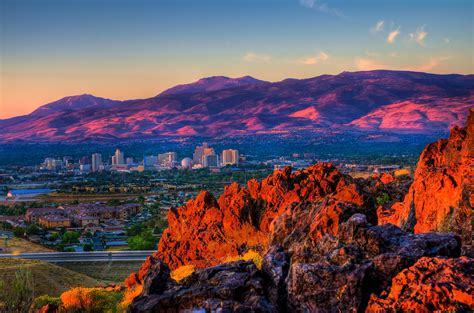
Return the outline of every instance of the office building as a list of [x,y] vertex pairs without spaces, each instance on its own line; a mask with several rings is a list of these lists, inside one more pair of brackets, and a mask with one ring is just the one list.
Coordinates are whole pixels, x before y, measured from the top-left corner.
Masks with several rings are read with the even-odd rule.
[[239,150],[229,149],[227,150],[223,150],[222,155],[222,164],[223,166],[230,165],[238,165],[239,163]]
[[218,167],[219,165],[219,158],[217,155],[213,154],[214,155],[204,155],[202,158],[202,163],[201,163],[203,167]]
[[197,146],[193,155],[193,163],[196,165],[203,165],[203,156],[211,155],[215,155],[215,152],[213,148],[209,147],[207,143],[203,143],[203,145],[201,146]]
[[125,164],[125,156],[123,152],[122,152],[118,149],[117,148],[113,157],[112,155],[112,165],[121,165]]
[[92,153],[92,168],[91,166],[92,172],[96,172],[101,170],[102,168],[102,155],[98,153],[94,153],[93,155]]
[[174,152],[166,152],[168,153],[160,154],[158,156],[158,164],[162,167],[173,167],[175,163],[177,158],[177,154]]
[[148,167],[152,167],[158,164],[158,157],[156,156],[150,155],[152,156],[145,156],[143,160],[143,165],[146,169]]

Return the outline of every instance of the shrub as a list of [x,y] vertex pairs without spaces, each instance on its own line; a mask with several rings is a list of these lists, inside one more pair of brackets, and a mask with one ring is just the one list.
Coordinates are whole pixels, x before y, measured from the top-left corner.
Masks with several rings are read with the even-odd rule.
[[44,295],[37,297],[33,300],[33,304],[31,310],[31,311],[35,312],[35,311],[39,310],[46,305],[48,305],[53,308],[59,308],[61,305],[61,299],[58,297],[54,297],[47,295]]
[[0,312],[16,312],[20,313],[24,312],[28,312],[31,306],[33,298],[33,289],[32,274],[30,270],[26,268],[19,268],[15,273],[15,277],[12,282],[8,284],[9,288],[4,282],[0,281]]
[[193,265],[186,265],[178,268],[171,272],[171,278],[178,282],[190,275],[195,271],[195,266]]
[[143,287],[143,285],[138,284],[126,290],[124,294],[121,302],[119,306],[123,311],[126,311],[126,309],[136,297],[140,295],[142,291]]
[[389,201],[390,201],[390,196],[385,192],[382,193],[382,194],[377,197],[376,198],[377,205],[381,206],[382,205],[383,205]]
[[77,287],[64,292],[60,297],[63,308],[68,312],[116,312],[119,307],[119,302],[122,296],[122,294],[118,292],[104,289],[105,288],[91,288]]
[[230,256],[227,257],[224,262],[226,263],[231,262],[233,262],[241,260],[247,261],[252,260],[258,269],[262,269],[262,265],[263,259],[261,254],[253,250],[248,250],[244,255]]

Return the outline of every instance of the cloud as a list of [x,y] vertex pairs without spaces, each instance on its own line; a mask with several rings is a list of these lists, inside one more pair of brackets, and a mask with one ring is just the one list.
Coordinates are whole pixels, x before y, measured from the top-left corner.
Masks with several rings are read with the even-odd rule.
[[424,46],[426,46],[425,45],[424,41],[428,34],[424,29],[424,26],[418,27],[415,33],[411,33],[409,34],[410,38],[410,40],[412,40],[416,41],[419,45]]
[[446,44],[449,44],[450,43],[450,39],[448,38],[443,38],[443,42]]
[[443,56],[441,57],[433,57],[429,58],[426,62],[417,66],[409,67],[408,67],[403,70],[418,71],[427,72],[431,71],[436,68],[451,57],[447,56]]
[[383,31],[385,23],[384,20],[381,20],[377,22],[370,30],[371,33],[376,33],[382,31]]
[[355,60],[355,65],[358,70],[367,70],[386,69],[387,67],[388,66],[376,60],[372,59],[363,58],[359,58]]
[[298,59],[298,63],[309,65],[314,65],[325,61],[329,59],[329,55],[322,51],[320,51],[317,55],[313,56],[306,57],[299,60]]
[[244,61],[249,62],[262,62],[267,63],[271,61],[272,60],[272,56],[271,55],[263,54],[257,54],[252,52],[248,52],[243,56]]
[[301,6],[319,11],[324,13],[328,13],[333,14],[339,17],[344,17],[344,14],[339,10],[328,6],[327,3],[320,0],[299,0]]
[[395,38],[400,34],[400,28],[398,28],[395,30],[390,32],[388,36],[387,37],[387,42],[391,44],[395,42]]

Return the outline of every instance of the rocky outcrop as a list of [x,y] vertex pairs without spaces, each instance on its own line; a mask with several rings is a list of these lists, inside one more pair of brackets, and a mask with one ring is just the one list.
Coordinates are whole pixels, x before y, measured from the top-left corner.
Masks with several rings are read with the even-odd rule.
[[151,272],[145,279],[146,283],[142,293],[129,307],[129,312],[179,312],[186,311],[190,312],[197,309],[203,309],[209,312],[220,309],[224,312],[275,312],[276,309],[267,298],[265,293],[264,274],[250,261],[240,261],[218,265],[218,266],[198,271],[183,279],[179,284],[171,280],[167,266],[162,261],[157,261],[157,269]]
[[461,311],[468,312],[474,310],[474,302],[473,298],[474,292],[473,282],[474,272],[474,263],[471,259],[464,257],[457,259],[435,258],[423,257],[416,262],[413,266],[402,271],[394,278],[389,292],[384,292],[381,296],[372,295],[368,307],[368,311],[373,312],[392,312],[407,311],[422,312],[445,311]]
[[439,140],[427,146],[420,157],[415,174],[413,183],[403,201],[394,204],[391,208],[379,211],[379,223],[391,223],[404,229],[418,233],[434,231],[441,231],[445,232],[452,231],[460,235],[466,244],[470,246],[472,239],[472,210],[474,202],[473,190],[474,186],[474,111],[471,109],[467,124],[465,128],[454,127],[451,131],[449,139]]
[[[332,164],[322,163],[310,167],[304,170],[292,172],[290,167],[275,172],[261,182],[250,180],[246,188],[235,183],[228,186],[217,201],[209,192],[203,191],[194,199],[177,209],[170,209],[168,216],[169,228],[163,233],[156,255],[173,269],[186,264],[194,264],[198,269],[222,263],[228,256],[235,256],[249,249],[265,252],[268,246],[268,235],[272,230],[272,222],[289,208],[292,204],[321,201],[327,196],[331,195],[331,204],[324,205],[329,211],[332,204],[332,211],[328,221],[332,226],[327,227],[322,220],[314,223],[314,236],[320,236],[327,230],[334,233],[339,222],[339,215],[344,213],[343,221],[356,211],[373,208],[373,201],[356,183],[353,179],[340,173]],[[350,212],[342,209],[343,206],[353,206]]]
[[272,246],[263,259],[262,269],[258,270],[253,263],[241,261],[228,263],[197,271],[179,282],[171,280],[167,266],[157,259],[151,262],[150,269],[144,278],[144,285],[142,293],[130,307],[129,312],[171,312],[195,309],[216,310],[220,309],[230,312],[305,312],[364,311],[372,295],[381,296],[389,290],[392,278],[424,257],[442,256],[449,257],[457,257],[460,253],[460,240],[455,234],[413,234],[407,233],[392,225],[370,226],[363,214],[356,214],[340,225],[337,236],[328,234],[318,240],[301,241],[293,241],[287,249],[277,245]]

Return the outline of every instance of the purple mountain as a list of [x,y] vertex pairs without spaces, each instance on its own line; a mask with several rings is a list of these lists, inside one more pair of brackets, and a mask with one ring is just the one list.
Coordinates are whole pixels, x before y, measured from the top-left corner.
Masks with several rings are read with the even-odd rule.
[[463,124],[470,108],[474,107],[474,75],[440,75],[416,72],[392,71],[369,71],[365,72],[344,72],[338,75],[327,75],[306,79],[289,79],[273,83],[265,82],[249,77],[237,78],[215,77],[205,78],[191,84],[174,87],[153,98],[123,101],[115,101],[86,95],[66,98],[44,106],[28,115],[0,121],[0,142],[29,141],[66,141],[156,138],[162,136],[227,136],[284,133],[318,132],[324,130],[352,131],[420,133],[447,132],[451,126]]

